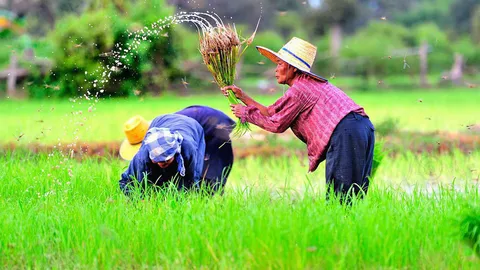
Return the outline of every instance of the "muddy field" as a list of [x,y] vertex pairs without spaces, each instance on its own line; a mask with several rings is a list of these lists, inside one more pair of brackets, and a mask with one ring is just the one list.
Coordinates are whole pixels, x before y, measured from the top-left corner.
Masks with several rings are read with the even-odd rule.
[[[480,134],[476,132],[468,133],[459,133],[437,132],[428,133],[412,132],[403,132],[381,137],[377,137],[377,141],[382,141],[384,144],[384,149],[391,157],[402,153],[408,151],[419,154],[423,153],[438,154],[447,154],[457,150],[467,154],[479,149],[480,145]],[[287,156],[294,155],[301,156],[306,155],[306,149],[302,143],[290,132],[278,135],[260,131],[255,133],[247,135],[241,138],[234,140],[234,150],[236,158],[245,158],[249,156]],[[0,151],[23,151],[33,153],[50,153],[56,150],[75,158],[92,157],[100,157],[119,158],[118,152],[121,141],[112,141],[108,142],[84,142],[51,144],[31,143],[28,144],[24,143],[20,144],[13,142],[0,145]]]

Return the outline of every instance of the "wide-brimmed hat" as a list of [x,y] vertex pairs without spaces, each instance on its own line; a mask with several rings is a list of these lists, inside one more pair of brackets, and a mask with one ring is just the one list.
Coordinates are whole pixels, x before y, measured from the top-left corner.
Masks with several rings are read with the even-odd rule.
[[142,144],[142,142],[149,128],[150,122],[145,120],[141,115],[135,115],[124,123],[123,129],[126,136],[126,138],[122,143],[120,147],[119,153],[122,158],[126,160],[132,160],[135,155],[139,150]]
[[329,81],[321,76],[320,76],[310,72],[315,59],[317,48],[312,44],[306,41],[296,37],[293,37],[290,41],[283,46],[278,52],[275,52],[270,49],[260,46],[256,46],[257,50],[263,55],[275,63],[280,59],[295,67],[306,74],[307,74],[316,79],[323,81]]

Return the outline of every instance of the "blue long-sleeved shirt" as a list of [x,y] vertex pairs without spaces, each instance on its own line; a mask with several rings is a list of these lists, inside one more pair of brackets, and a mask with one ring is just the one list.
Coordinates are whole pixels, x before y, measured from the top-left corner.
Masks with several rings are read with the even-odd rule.
[[181,114],[195,119],[203,127],[205,134],[205,141],[206,145],[204,166],[202,175],[207,179],[214,180],[220,180],[224,182],[228,176],[234,160],[232,145],[230,139],[230,134],[235,126],[235,122],[223,112],[207,106],[193,105],[179,111],[175,114]]
[[204,163],[205,147],[204,131],[201,125],[196,121],[189,117],[177,114],[166,114],[158,117],[153,120],[149,128],[156,127],[163,127],[168,128],[173,132],[177,131],[184,137],[181,146],[181,154],[184,160],[185,170],[185,177],[180,176],[175,160],[169,167],[163,169],[150,160],[148,151],[143,142],[138,152],[133,158],[127,169],[121,176],[119,183],[120,188],[126,195],[130,195],[135,179],[142,187],[145,183],[145,179],[150,184],[161,186],[175,178],[178,189],[189,189],[198,184],[202,177],[202,171]]

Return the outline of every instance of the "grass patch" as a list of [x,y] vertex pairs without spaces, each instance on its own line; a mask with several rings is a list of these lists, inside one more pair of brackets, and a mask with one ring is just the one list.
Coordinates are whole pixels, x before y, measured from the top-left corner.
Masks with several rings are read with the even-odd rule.
[[[324,199],[324,188],[309,184],[302,176],[300,164],[284,159],[247,160],[236,163],[223,197],[208,198],[194,194],[168,193],[164,196],[152,196],[143,201],[134,202],[125,198],[118,188],[118,179],[126,163],[118,160],[101,161],[89,158],[80,163],[57,154],[29,156],[9,153],[0,158],[3,168],[0,172],[0,202],[1,206],[0,263],[1,268],[130,268],[153,267],[178,268],[376,268],[421,268],[473,269],[480,262],[469,247],[463,244],[456,221],[466,206],[479,202],[478,190],[469,187],[458,193],[447,186],[432,194],[416,191],[410,194],[376,184],[388,180],[384,171],[380,170],[366,200],[348,210],[335,203],[327,204]],[[312,174],[309,181],[314,184],[322,181]],[[287,179],[298,182],[297,186],[288,184]],[[295,188],[304,185],[303,192]],[[263,175],[271,181],[263,182]]]
[[[77,100],[76,102],[52,99],[33,101],[0,100],[0,115],[3,121],[0,131],[0,143],[16,142],[19,136],[23,134],[20,141],[28,143],[37,142],[46,143],[71,142],[78,140],[94,142],[121,141],[124,136],[121,128],[124,122],[135,114],[139,114],[148,119],[152,119],[160,114],[171,113],[191,105],[197,104],[210,106],[223,111],[235,119],[223,95],[218,90],[218,94],[181,97],[167,95],[159,98],[131,99],[112,99],[93,101]],[[459,89],[444,91],[406,91],[382,93],[374,92],[354,92],[350,94],[355,101],[363,106],[375,125],[389,119],[398,119],[396,125],[400,130],[421,131],[434,131],[438,130],[453,131],[467,131],[467,126],[478,122],[478,107],[477,100],[480,100],[480,92],[476,91]],[[257,96],[259,102],[266,104],[272,104],[279,96]],[[252,126],[254,130],[258,127]],[[422,98],[422,102],[417,101]]]

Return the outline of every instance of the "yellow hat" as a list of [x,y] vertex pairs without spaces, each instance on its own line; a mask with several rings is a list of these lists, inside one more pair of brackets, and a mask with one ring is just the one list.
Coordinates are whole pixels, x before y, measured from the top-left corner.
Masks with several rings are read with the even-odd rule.
[[277,53],[267,48],[260,46],[256,47],[259,52],[276,64],[278,59],[280,59],[295,67],[305,73],[316,79],[323,81],[327,81],[327,79],[315,74],[310,72],[310,71],[315,59],[317,49],[315,46],[308,42],[294,36],[290,41],[281,48]]
[[123,129],[127,139],[123,141],[120,147],[119,153],[122,158],[126,160],[132,160],[135,155],[139,150],[141,146],[143,140],[148,130],[150,123],[140,116],[134,116],[124,123]]

